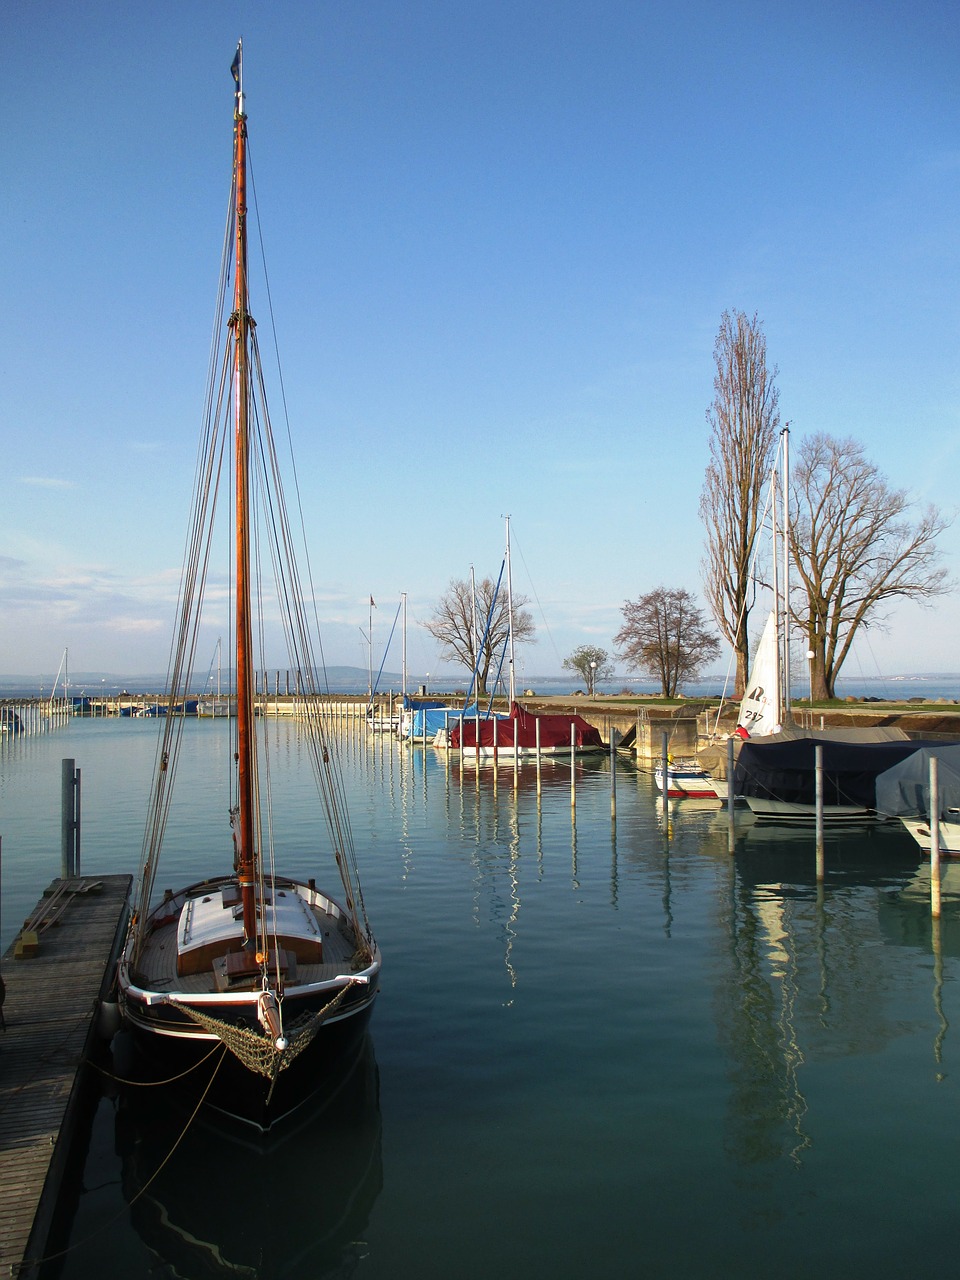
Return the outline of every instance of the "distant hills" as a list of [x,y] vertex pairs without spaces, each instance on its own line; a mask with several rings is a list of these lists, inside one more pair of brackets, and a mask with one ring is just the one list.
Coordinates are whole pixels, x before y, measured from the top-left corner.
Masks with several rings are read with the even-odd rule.
[[[77,694],[83,691],[93,695],[101,690],[110,694],[122,691],[134,693],[162,691],[166,685],[166,673],[138,675],[123,675],[111,672],[82,670],[69,673],[69,690]],[[35,697],[41,692],[50,693],[57,673],[52,672],[32,676],[0,674],[0,697],[20,696]],[[367,669],[351,666],[330,666],[320,681],[333,691],[367,689],[369,677]],[[378,688],[399,690],[402,682],[401,673],[383,672],[379,678]],[[210,678],[196,676],[195,691],[199,692],[202,685],[208,685],[207,692],[216,692],[216,673]],[[225,690],[232,683],[232,671],[222,670],[221,685]],[[276,679],[276,668],[267,668],[268,687],[272,690]],[[415,688],[424,678],[407,675],[408,688]],[[280,668],[280,686],[283,691],[286,675],[285,669]],[[62,691],[62,675],[58,685]]]
[[[839,677],[837,696],[878,694],[886,697],[896,696],[895,690],[933,697],[960,698],[960,673],[939,672],[869,677]],[[73,694],[161,693],[166,685],[166,674],[126,675],[100,670],[80,670],[69,674],[69,691]],[[0,699],[31,698],[51,694],[56,672],[35,675],[0,674]],[[415,695],[424,684],[430,694],[464,692],[469,685],[469,674],[455,669],[430,675],[407,672],[406,690]],[[334,693],[362,694],[367,692],[369,678],[368,669],[349,664],[327,667],[320,686]],[[517,678],[518,694],[530,689],[542,695],[574,694],[581,686],[574,675],[538,676],[522,673]],[[644,695],[656,693],[660,684],[650,677],[617,675],[598,684],[598,692],[612,693],[629,692]],[[685,690],[688,697],[718,696],[724,687],[724,676],[713,674],[690,683]],[[376,680],[379,693],[399,693],[404,680],[400,671],[383,671]],[[217,675],[196,675],[190,692],[216,693]],[[277,668],[267,668],[268,692],[276,688]],[[232,687],[232,671],[223,670],[220,678],[223,691]],[[805,680],[794,678],[794,697],[804,697]],[[285,692],[286,671],[280,667],[280,692]],[[57,689],[62,693],[62,674]]]

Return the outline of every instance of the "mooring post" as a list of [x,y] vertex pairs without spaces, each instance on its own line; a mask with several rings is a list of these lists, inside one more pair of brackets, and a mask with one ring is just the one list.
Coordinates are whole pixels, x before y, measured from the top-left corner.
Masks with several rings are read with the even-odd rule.
[[571,724],[570,736],[571,754],[571,768],[570,772],[571,794],[571,808],[574,812],[576,805],[575,776],[575,762],[576,752],[575,748],[576,730],[575,725]]
[[734,748],[734,739],[732,735],[727,740],[727,763],[726,767],[727,789],[728,837],[728,850],[732,855],[735,851],[736,841],[734,808],[735,798],[734,791],[735,771]]
[[661,738],[661,748],[662,812],[665,826],[668,818],[669,806],[668,745],[669,740],[668,733],[664,731]]
[[934,919],[939,919],[941,911],[940,845],[938,757],[932,755],[929,762],[930,816],[929,824],[931,837],[931,914]]
[[825,872],[824,861],[824,800],[823,785],[824,781],[823,764],[823,745],[818,743],[815,747],[815,808],[816,850],[816,877],[818,881],[823,881]]
[[65,757],[62,761],[61,784],[61,878],[68,879],[79,875],[80,863],[80,770],[75,768],[75,759]]
[[611,725],[609,729],[610,740],[609,744],[610,754],[611,790],[611,820],[615,825],[616,819],[616,747],[613,728]]

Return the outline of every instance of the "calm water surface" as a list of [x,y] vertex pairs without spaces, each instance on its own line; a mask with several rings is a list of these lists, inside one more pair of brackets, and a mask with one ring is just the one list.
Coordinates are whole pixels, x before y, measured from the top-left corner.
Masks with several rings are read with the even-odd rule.
[[[731,857],[723,813],[691,802],[675,807],[665,829],[649,776],[618,765],[616,829],[611,823],[609,761],[579,768],[574,819],[568,765],[544,765],[539,797],[534,767],[459,771],[438,754],[344,737],[346,781],[368,912],[384,953],[384,977],[367,1051],[335,1099],[265,1145],[195,1122],[171,1155],[186,1116],[160,1099],[106,1086],[98,1107],[58,1270],[65,1280],[95,1276],[429,1277],[742,1276],[907,1276],[951,1274],[955,1255],[960,910],[951,896],[934,945],[915,845],[896,828],[829,837],[826,885],[816,889],[811,837],[744,828]],[[83,774],[83,871],[135,873],[156,728],[150,721],[90,721],[0,749],[0,833],[3,837],[2,947],[59,867],[60,759],[74,756]],[[205,765],[229,754],[223,722],[190,722],[163,888],[218,869],[228,857],[227,797],[205,785]],[[290,851],[282,869],[312,873],[309,770],[291,724],[267,723],[278,830]],[[122,1067],[127,1046],[117,1038],[114,1063]]]

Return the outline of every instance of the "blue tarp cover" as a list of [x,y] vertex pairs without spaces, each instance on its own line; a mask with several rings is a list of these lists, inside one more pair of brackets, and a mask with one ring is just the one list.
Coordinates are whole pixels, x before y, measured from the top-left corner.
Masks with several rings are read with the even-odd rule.
[[466,719],[475,719],[479,713],[481,720],[491,718],[486,710],[479,710],[475,704],[463,709],[448,706],[442,703],[427,708],[414,710],[412,718],[412,737],[422,738],[426,727],[426,737],[431,740],[438,731],[448,726],[452,729],[458,726],[461,714]]

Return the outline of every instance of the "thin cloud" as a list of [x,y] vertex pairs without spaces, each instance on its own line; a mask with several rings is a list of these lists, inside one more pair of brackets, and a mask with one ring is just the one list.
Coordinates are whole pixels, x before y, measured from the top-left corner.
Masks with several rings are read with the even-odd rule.
[[66,489],[72,489],[76,487],[75,482],[55,477],[31,476],[23,476],[19,478],[19,483],[31,487],[53,489],[57,490]]

